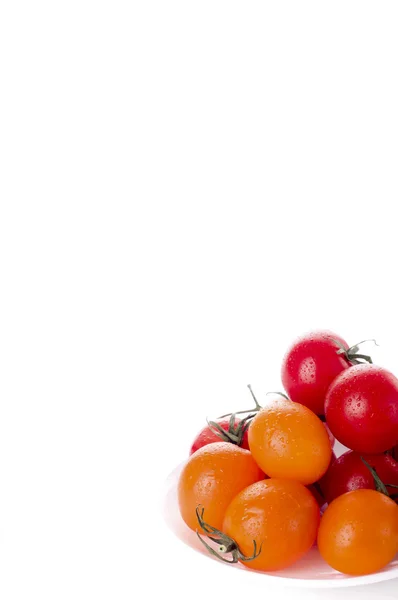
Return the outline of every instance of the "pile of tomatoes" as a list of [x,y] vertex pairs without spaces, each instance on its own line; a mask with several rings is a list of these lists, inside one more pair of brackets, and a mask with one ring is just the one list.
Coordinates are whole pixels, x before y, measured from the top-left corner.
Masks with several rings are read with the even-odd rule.
[[[185,522],[194,531],[211,554],[226,562],[240,562],[250,568],[265,571],[281,570],[297,561],[316,543],[323,559],[334,569],[349,575],[364,575],[380,570],[393,560],[398,550],[398,393],[398,379],[384,368],[374,365],[370,357],[361,353],[359,345],[351,347],[340,337],[328,331],[315,331],[298,338],[288,350],[282,362],[282,380],[286,393],[277,394],[262,407],[249,387],[255,402],[254,409],[230,414],[208,424],[193,441],[190,456],[181,472],[178,488],[179,509]],[[349,450],[337,458],[333,451],[335,438]],[[237,414],[247,415],[238,419]]]

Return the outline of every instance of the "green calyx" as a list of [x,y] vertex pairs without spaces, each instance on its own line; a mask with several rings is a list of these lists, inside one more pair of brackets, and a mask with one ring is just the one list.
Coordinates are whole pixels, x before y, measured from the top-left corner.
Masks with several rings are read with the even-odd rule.
[[378,346],[376,340],[370,339],[364,340],[347,349],[342,345],[340,341],[333,339],[333,341],[338,347],[337,354],[345,356],[348,361],[355,365],[368,363],[373,364],[372,358],[368,355],[363,354],[359,353],[359,346],[364,343],[368,342],[372,342]]
[[[204,539],[200,534],[198,530],[196,530],[197,535],[202,544],[203,544],[210,554],[223,561],[232,564],[239,562],[237,561],[246,562],[251,561],[258,557],[262,549],[262,543],[257,551],[257,542],[253,539],[253,554],[250,556],[245,556],[240,550],[237,544],[233,539],[204,521],[204,508],[199,505],[196,509],[196,514],[199,525],[206,535],[206,537],[217,545],[217,549],[212,548]],[[230,559],[224,557],[224,555],[231,555]]]
[[230,415],[228,430],[224,430],[217,421],[211,421],[207,420],[208,425],[211,430],[224,441],[232,443],[236,445],[241,446],[243,441],[244,436],[255,414],[250,414],[239,422],[237,425],[235,422],[235,412]]

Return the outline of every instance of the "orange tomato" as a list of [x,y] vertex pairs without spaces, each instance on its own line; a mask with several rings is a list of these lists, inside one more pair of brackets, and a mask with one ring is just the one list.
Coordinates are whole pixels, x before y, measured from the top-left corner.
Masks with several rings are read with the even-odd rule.
[[320,419],[306,406],[283,399],[278,399],[264,407],[254,418],[249,428],[249,447],[255,460],[262,470],[272,477],[297,480],[306,485],[313,483],[319,480],[326,471],[331,460],[332,450],[327,431]]
[[[282,569],[292,564],[304,555],[312,546],[316,539],[320,516],[319,508],[316,501],[310,491],[300,483],[290,480],[281,480],[272,478],[251,485],[237,495],[232,501],[226,511],[222,530],[235,541],[241,553],[246,556],[251,556],[253,552],[253,541],[257,542],[255,548],[260,549],[256,559],[242,563],[247,567],[264,571],[270,571]],[[204,516],[207,523],[211,523],[205,512]]]
[[354,575],[361,575],[373,573],[385,567],[394,557],[398,550],[398,507],[392,499],[376,491],[367,489],[361,489],[344,494],[333,500],[323,515],[318,534],[318,548],[325,561],[333,568],[345,574]]
[[188,460],[181,473],[178,486],[178,497],[180,512],[185,522],[191,529],[195,530],[199,528],[196,512],[196,508],[200,505],[205,509],[206,519],[214,527],[221,529],[225,512],[232,499],[245,487],[264,478],[264,474],[256,464],[250,452],[228,442],[216,442],[207,445],[196,451]]

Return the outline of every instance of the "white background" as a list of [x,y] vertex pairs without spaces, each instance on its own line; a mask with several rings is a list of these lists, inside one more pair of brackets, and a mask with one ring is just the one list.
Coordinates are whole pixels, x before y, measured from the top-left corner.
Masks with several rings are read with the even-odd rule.
[[[291,338],[315,326],[331,328],[351,342],[375,336],[381,345],[384,364],[397,371],[397,255],[398,63],[397,2],[341,2],[129,1],[71,0],[66,2],[3,0],[0,6],[0,593],[1,599],[124,599],[159,595],[204,599],[229,590],[228,570],[209,560],[196,564],[195,556],[167,533],[159,515],[161,485],[169,471],[186,456],[192,438],[205,419],[250,401],[245,385],[250,382],[262,400],[266,391],[280,388],[279,362]],[[398,598],[396,582],[348,593],[354,597]],[[254,597],[273,597],[268,589],[247,588]]]

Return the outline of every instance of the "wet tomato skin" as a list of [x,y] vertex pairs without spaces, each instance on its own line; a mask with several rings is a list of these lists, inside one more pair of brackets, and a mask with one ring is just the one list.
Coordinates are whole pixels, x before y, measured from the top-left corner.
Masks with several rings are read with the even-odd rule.
[[[223,441],[220,436],[207,425],[199,432],[192,444],[190,451],[190,455],[200,448],[211,443]],[[217,423],[224,431],[228,431],[229,427],[230,420],[229,419],[218,420]],[[248,437],[248,430],[246,430],[243,436],[242,442],[239,446],[243,448],[249,450]],[[234,425],[236,428],[241,420],[235,417]]]
[[299,481],[306,486],[319,480],[327,470],[331,460],[332,452],[331,443],[327,430],[319,418],[306,406],[283,399],[279,399],[269,403],[256,414],[249,428],[249,446],[254,459],[261,468],[269,477],[273,477]]
[[320,515],[319,508],[315,499],[308,489],[296,481],[275,479],[268,479],[249,486],[237,495],[232,501],[226,511],[222,530],[235,541],[244,555],[249,556],[253,554],[253,539],[257,544],[257,548],[261,548],[259,556],[252,561],[243,563],[246,567],[266,571],[273,571],[282,569],[292,564],[304,555],[312,546],[316,539]]
[[345,446],[360,453],[375,454],[384,452],[394,446],[398,439],[398,379],[388,371],[378,366],[371,364],[362,364],[351,367],[340,374],[332,383],[327,393],[325,404],[327,424],[335,437]]
[[326,330],[320,330],[308,333],[296,339],[284,356],[281,373],[283,385],[291,400],[305,405],[318,415],[324,415],[324,401],[328,388],[337,375],[352,365],[344,355],[338,354],[339,346],[336,341],[346,349],[350,348],[348,344],[338,335]]
[[[328,470],[319,483],[326,502],[331,503],[334,499],[343,494],[358,489],[376,489],[373,477],[371,473],[361,459],[361,455],[352,451],[348,451],[331,463]],[[363,457],[376,471],[383,483],[387,484],[398,485],[398,464],[391,455],[384,454],[372,455],[365,455],[364,453]],[[395,495],[398,490],[391,488],[386,488],[391,495]]]
[[327,508],[322,518],[318,533],[318,548],[325,561],[333,568],[345,574],[352,575],[363,575],[373,573],[381,569],[393,560],[398,550],[398,507],[393,500],[374,490],[360,489],[342,495],[335,499]]
[[198,527],[198,521],[196,515],[196,510],[199,505],[205,509],[206,521],[216,528],[221,530],[225,511],[231,501],[241,490],[255,482],[264,479],[264,474],[257,465],[249,451],[228,442],[216,442],[202,447],[189,457],[181,472],[178,484],[178,502],[181,515],[186,524],[195,531]]

